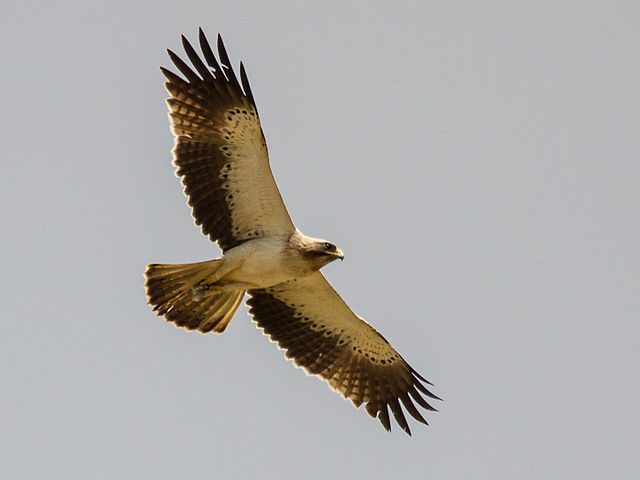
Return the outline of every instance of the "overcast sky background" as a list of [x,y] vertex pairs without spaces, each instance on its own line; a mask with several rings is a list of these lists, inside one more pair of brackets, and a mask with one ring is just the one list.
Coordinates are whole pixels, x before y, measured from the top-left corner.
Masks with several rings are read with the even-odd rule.
[[[0,352],[0,478],[154,479],[197,478],[430,478],[439,479],[640,478],[640,294],[640,9],[637,2],[336,2],[15,2],[4,2],[0,33],[2,166],[2,286]],[[324,271],[352,307],[380,330],[415,368],[436,385],[434,391],[444,399],[426,429],[413,421],[411,439],[396,427],[391,434],[317,380],[292,367],[240,309],[223,337],[184,332],[166,324],[145,305],[142,273],[147,262],[196,262],[219,254],[194,225],[172,167],[163,78],[158,67],[169,64],[165,47],[181,52],[180,33],[195,39],[199,25],[213,38],[221,31],[234,64],[245,61],[263,122],[276,178],[293,218],[304,232],[336,241],[347,257]]]

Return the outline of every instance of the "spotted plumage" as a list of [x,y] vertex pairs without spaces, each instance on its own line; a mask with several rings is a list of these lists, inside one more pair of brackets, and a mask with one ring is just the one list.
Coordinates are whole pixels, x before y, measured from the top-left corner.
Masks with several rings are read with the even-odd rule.
[[176,326],[205,333],[223,333],[246,293],[249,311],[259,328],[277,344],[296,365],[321,378],[358,408],[363,404],[369,415],[379,419],[385,429],[391,430],[390,413],[405,432],[411,434],[404,410],[421,423],[427,423],[417,406],[435,411],[425,398],[438,399],[427,387],[432,385],[414,370],[376,330],[351,310],[319,271],[324,265],[343,257],[342,251],[331,242],[306,236],[296,229],[285,207],[270,169],[267,147],[254,98],[242,63],[238,82],[221,38],[217,41],[218,59],[201,29],[199,35],[201,56],[183,36],[183,46],[192,67],[169,50],[169,56],[182,76],[162,67],[170,97],[167,101],[172,131],[175,137],[174,163],[196,222],[211,240],[218,243],[223,252],[222,258],[191,264],[150,264],[145,273],[148,302],[157,313]]

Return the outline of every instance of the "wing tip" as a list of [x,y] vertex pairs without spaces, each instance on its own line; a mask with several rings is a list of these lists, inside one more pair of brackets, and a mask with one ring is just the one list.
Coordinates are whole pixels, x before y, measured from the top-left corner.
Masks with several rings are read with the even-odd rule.
[[[211,80],[216,83],[221,81],[228,84],[232,90],[236,90],[235,95],[239,94],[246,98],[251,106],[258,112],[254,96],[249,82],[244,63],[240,61],[239,72],[239,77],[237,76],[230,59],[221,33],[217,34],[216,39],[217,55],[212,49],[203,28],[198,26],[198,36],[200,48],[204,61],[196,52],[186,35],[180,34],[182,46],[195,70],[181,59],[170,47],[166,49],[168,55],[173,64],[186,79],[185,80],[164,67],[160,67],[163,74],[173,83],[185,83],[198,84],[203,81],[208,84]],[[205,61],[209,68],[205,67]]]

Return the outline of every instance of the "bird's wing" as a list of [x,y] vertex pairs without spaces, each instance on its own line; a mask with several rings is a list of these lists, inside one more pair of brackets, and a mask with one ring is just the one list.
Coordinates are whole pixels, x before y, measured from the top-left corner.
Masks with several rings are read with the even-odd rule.
[[413,402],[428,410],[435,410],[422,396],[440,399],[429,391],[424,384],[432,385],[416,372],[376,330],[353,312],[332,287],[321,273],[317,272],[309,276],[280,284],[269,288],[249,291],[251,297],[247,302],[253,319],[263,331],[286,352],[286,356],[309,373],[322,377],[335,390],[350,400],[357,407],[366,402],[366,410],[373,418],[377,417],[386,430],[390,430],[389,408],[404,432],[411,433],[400,404],[418,421],[427,424]]
[[201,29],[199,37],[203,60],[186,39],[182,37],[183,47],[193,67],[189,66],[169,49],[169,56],[184,78],[164,68],[160,68],[168,80],[165,85],[171,97],[167,99],[172,130],[175,136],[174,159],[177,174],[181,179],[196,222],[210,239],[226,250],[254,238],[272,234],[292,233],[295,228],[283,202],[270,169],[267,148],[255,103],[243,65],[240,63],[240,83],[233,70],[221,38],[217,38],[219,63]]

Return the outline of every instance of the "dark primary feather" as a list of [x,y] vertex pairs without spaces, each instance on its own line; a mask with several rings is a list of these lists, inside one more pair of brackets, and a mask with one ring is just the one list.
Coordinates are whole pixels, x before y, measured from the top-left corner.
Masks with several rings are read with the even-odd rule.
[[171,60],[180,71],[187,79],[191,83],[199,83],[202,81],[185,62],[182,61],[179,56],[176,55],[172,50],[168,49],[167,51]]
[[194,49],[183,34],[181,37],[183,47],[189,59],[196,69],[202,78],[206,81],[212,82],[215,81],[215,77],[214,77],[209,69],[202,61]]
[[202,29],[200,27],[199,32],[199,40],[202,52],[209,66],[215,70],[213,71],[218,73],[218,74],[222,73],[220,67],[207,39]]
[[229,82],[233,88],[239,89],[240,87],[232,67],[232,65],[223,42],[221,35],[219,33],[217,40],[217,44],[222,68]]
[[[322,305],[314,305],[313,293],[301,304],[289,304],[282,298],[287,292],[280,294],[284,289],[281,284],[277,293],[268,289],[248,291],[251,297],[247,303],[254,320],[261,329],[286,352],[286,356],[308,372],[324,379],[337,391],[350,400],[357,407],[364,403],[368,414],[378,419],[386,430],[390,430],[389,408],[400,428],[410,435],[411,431],[401,406],[418,422],[428,424],[417,408],[416,403],[427,410],[436,411],[419,392],[434,399],[440,399],[428,390],[421,382],[427,382],[420,376],[389,346],[390,351],[394,352],[393,362],[370,355],[354,348],[357,340],[345,341],[311,314],[314,308],[322,309]],[[381,344],[389,345],[384,338],[367,325]],[[296,282],[291,282],[293,290]]]
[[[182,35],[182,44],[192,67],[172,51],[168,50],[169,57],[182,77],[165,68],[160,69],[167,79],[166,87],[171,96],[168,100],[173,133],[177,136],[174,151],[174,164],[181,179],[196,222],[210,239],[217,242],[224,251],[257,236],[269,228],[289,228],[289,218],[274,181],[270,181],[263,175],[259,184],[253,179],[232,177],[231,172],[237,170],[236,166],[246,165],[245,170],[251,172],[264,164],[268,170],[268,155],[253,96],[243,66],[241,70],[242,86],[238,83],[222,39],[219,35],[217,45],[220,59],[219,63],[203,31],[199,30],[199,41],[204,61],[186,38]],[[233,225],[233,211],[241,207],[255,217],[243,217]],[[235,132],[230,118],[234,116],[248,119],[242,126],[243,130]],[[271,212],[275,212],[277,225],[267,224],[272,219]],[[273,204],[264,204],[264,198],[275,199]],[[239,205],[239,196],[245,204]]]
[[240,62],[240,73],[242,85],[243,90],[254,106],[257,113],[257,109],[251,88],[248,79],[245,68],[243,62]]

